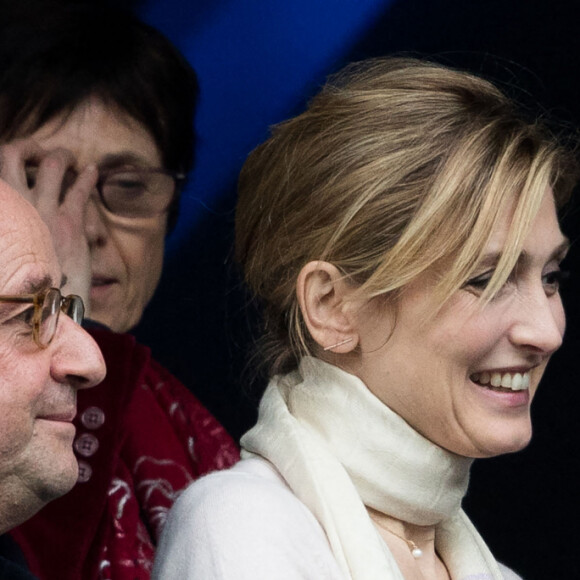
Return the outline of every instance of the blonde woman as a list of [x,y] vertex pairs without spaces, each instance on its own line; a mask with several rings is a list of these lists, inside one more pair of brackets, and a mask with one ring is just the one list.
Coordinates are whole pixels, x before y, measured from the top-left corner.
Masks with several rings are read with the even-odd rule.
[[471,75],[413,59],[380,59],[351,66],[328,83],[303,114],[275,128],[270,139],[251,154],[241,173],[235,250],[248,284],[264,306],[271,380],[262,399],[258,424],[241,439],[245,458],[231,470],[204,477],[184,493],[170,516],[156,566],[156,578],[253,579],[504,580],[518,577],[496,561],[461,508],[473,459],[513,452],[525,447],[531,438],[530,405],[550,356],[560,346],[566,322],[559,294],[560,264],[569,246],[558,225],[557,211],[569,194],[576,170],[571,158],[539,124],[521,120],[512,102],[490,83]]

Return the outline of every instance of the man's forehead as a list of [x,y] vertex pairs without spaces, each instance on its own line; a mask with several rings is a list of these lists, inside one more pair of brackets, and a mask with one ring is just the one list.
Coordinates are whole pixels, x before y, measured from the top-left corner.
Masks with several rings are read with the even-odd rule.
[[0,222],[0,293],[33,293],[43,288],[46,282],[52,285],[52,277],[49,269],[50,265],[44,254],[29,247],[25,247],[20,243],[23,237],[2,235]]
[[50,247],[51,241],[47,230],[35,209],[16,192],[0,180],[0,238],[0,292],[5,292],[11,288],[15,290],[30,280],[33,285],[51,274],[50,265],[51,256]]
[[2,209],[0,216],[0,220],[5,221],[15,217],[21,218],[35,213],[35,211],[31,204],[24,199],[18,192],[1,179],[0,180],[0,202]]

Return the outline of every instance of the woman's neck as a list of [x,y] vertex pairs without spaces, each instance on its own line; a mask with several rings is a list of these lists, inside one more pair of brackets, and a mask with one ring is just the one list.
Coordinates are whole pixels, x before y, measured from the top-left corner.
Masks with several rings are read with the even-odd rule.
[[374,509],[366,507],[372,521],[393,555],[403,575],[406,580],[451,580],[448,571],[435,550],[435,526],[420,526],[404,522]]

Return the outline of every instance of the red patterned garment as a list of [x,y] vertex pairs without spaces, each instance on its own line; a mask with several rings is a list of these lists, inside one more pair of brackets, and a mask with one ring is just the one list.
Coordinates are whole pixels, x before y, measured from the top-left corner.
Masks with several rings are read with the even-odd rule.
[[149,580],[155,548],[169,509],[182,489],[201,475],[231,466],[240,458],[236,445],[220,424],[180,382],[151,358],[149,349],[137,344],[133,337],[100,330],[91,330],[103,353],[107,366],[107,377],[100,386],[78,392],[77,432],[74,447],[79,463],[79,481],[69,494],[49,504],[33,518],[11,532],[27,559],[30,569],[41,580]]

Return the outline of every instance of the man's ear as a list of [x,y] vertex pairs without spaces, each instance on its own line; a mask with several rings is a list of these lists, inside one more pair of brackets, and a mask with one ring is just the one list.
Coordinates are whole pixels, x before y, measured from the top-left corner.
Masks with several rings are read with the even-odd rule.
[[354,290],[353,286],[347,281],[342,273],[333,265],[324,261],[312,261],[303,267],[297,279],[297,296],[304,321],[310,334],[316,343],[324,350],[331,350],[336,353],[349,353],[357,346],[359,338],[357,330],[354,305],[348,299]]

